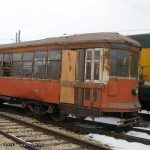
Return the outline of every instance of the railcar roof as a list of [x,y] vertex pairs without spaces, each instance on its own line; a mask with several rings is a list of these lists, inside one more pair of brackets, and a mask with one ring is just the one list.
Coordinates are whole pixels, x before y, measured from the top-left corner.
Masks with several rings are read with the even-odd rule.
[[15,43],[7,44],[0,45],[0,49],[5,48],[12,48],[23,47],[32,46],[45,45],[65,45],[69,44],[84,43],[102,42],[107,42],[124,43],[131,44],[135,46],[140,46],[140,43],[133,39],[129,37],[123,36],[117,33],[113,33],[105,32],[107,33],[102,32],[104,33],[96,33],[80,34],[68,36],[55,37],[43,39],[39,40],[23,42],[19,43]]
[[150,48],[150,33],[146,33],[148,34],[142,34],[132,35],[128,36],[140,42],[143,48]]

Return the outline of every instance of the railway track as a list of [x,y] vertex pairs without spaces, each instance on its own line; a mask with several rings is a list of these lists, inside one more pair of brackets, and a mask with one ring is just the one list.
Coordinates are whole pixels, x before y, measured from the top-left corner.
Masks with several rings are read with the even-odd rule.
[[[121,139],[126,140],[130,142],[136,142],[148,145],[150,145],[150,140],[148,139],[146,139],[142,138],[129,135],[124,134],[123,130],[122,129],[122,133],[120,129],[118,133],[118,131],[106,129],[105,127],[99,126],[100,127],[96,126],[92,126],[88,125],[87,126],[83,124],[77,124],[79,123],[74,124],[70,123],[71,124],[67,123],[63,122],[64,123],[59,123],[59,127],[60,126],[64,128],[69,129],[75,132],[81,132],[85,134],[92,133],[103,135],[109,136],[113,137],[117,139]],[[149,131],[147,130],[135,128],[127,128],[126,131],[130,131],[130,130],[134,131],[141,132],[149,134]],[[57,125],[57,123],[53,122],[54,123],[50,122],[53,124]]]
[[29,121],[23,117],[18,115],[13,114],[12,113],[11,118],[9,113],[4,112],[0,112],[0,133],[4,135],[18,143],[20,143],[20,146],[30,149],[34,150],[43,149],[61,149],[78,150],[89,149],[94,150],[92,149],[105,150],[109,150],[112,148],[95,141],[91,141],[87,138],[83,138],[86,136],[75,135],[69,133],[71,132],[64,131],[63,129],[63,131],[58,127],[56,127],[49,125],[48,126],[43,123],[36,121]]
[[[53,126],[60,128],[60,127],[64,129],[68,130],[68,129],[76,133],[77,132],[84,134],[93,133],[103,135],[110,136],[118,139],[122,139],[126,140],[130,142],[137,142],[142,143],[148,145],[150,145],[150,140],[148,139],[141,138],[129,135],[127,135],[123,134],[127,131],[133,130],[131,131],[141,132],[145,133],[150,134],[150,131],[145,129],[130,127],[132,128],[126,128],[124,133],[121,132],[125,130],[115,130],[115,127],[113,131],[111,127],[110,129],[104,127],[104,124],[99,123],[95,123],[89,122],[88,121],[81,123],[77,123],[80,122],[75,120],[77,119],[71,119],[71,121],[65,122],[55,122],[47,118],[39,117],[40,116],[34,118],[36,118],[36,121],[34,121],[31,123],[39,124],[43,126],[48,127],[52,125]],[[21,113],[16,113],[19,114]],[[22,113],[21,115],[23,115]]]

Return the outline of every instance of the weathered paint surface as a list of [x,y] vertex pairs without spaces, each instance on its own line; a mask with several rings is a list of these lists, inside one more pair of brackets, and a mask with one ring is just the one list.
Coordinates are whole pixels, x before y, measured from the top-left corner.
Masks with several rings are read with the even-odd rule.
[[144,77],[144,81],[150,81],[150,48],[143,48],[141,52],[140,61],[140,72],[143,76]]
[[[132,89],[135,87],[138,87],[138,80],[132,79],[110,79],[109,83],[103,87],[105,88],[104,89],[100,89],[99,100],[93,102],[92,107],[95,108],[100,108],[100,111],[107,112],[128,112],[137,111],[139,110],[141,106],[138,100],[138,96],[134,96],[132,93]],[[84,106],[90,106],[91,102],[90,100],[84,100]]]
[[107,84],[109,80],[109,58],[108,54],[109,56],[108,49],[104,48],[103,57],[102,61],[103,59],[103,64],[102,62],[103,66],[103,76],[102,74],[103,79],[102,80],[104,84]]
[[25,79],[10,78],[4,77],[0,77],[0,95],[4,95],[13,97],[17,97],[27,99],[39,100],[44,102],[55,103],[59,103],[60,91],[60,85],[58,81],[43,80],[31,79],[33,80]]
[[141,106],[138,100],[138,96],[134,96],[132,93],[132,89],[136,87],[138,87],[138,80],[132,79],[110,79],[109,84],[105,86],[104,90],[103,88],[102,96],[101,106],[102,111],[110,111],[127,112],[139,110]]

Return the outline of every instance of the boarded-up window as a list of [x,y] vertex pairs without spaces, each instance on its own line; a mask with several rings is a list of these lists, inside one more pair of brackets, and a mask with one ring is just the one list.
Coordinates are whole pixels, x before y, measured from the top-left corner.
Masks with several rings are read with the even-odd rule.
[[48,50],[48,54],[47,69],[47,78],[54,79],[59,79],[60,77],[60,66],[61,62],[60,64],[61,54],[61,50],[50,50],[49,52]]

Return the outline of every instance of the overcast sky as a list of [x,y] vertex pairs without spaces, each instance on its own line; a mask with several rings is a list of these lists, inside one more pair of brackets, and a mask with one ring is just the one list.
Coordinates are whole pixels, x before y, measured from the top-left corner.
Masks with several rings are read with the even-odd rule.
[[21,41],[33,40],[55,36],[60,36],[64,34],[70,35],[71,34],[87,33],[96,32],[118,32],[124,35],[131,34],[146,33],[150,33],[150,0],[0,0],[0,43],[4,43],[15,42],[15,34],[20,28],[21,32]]

